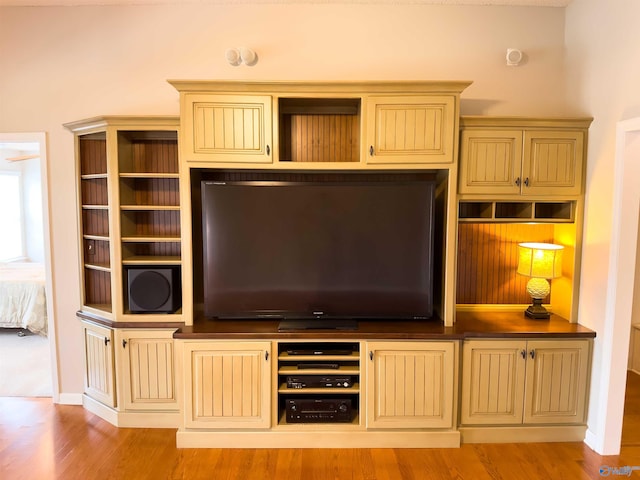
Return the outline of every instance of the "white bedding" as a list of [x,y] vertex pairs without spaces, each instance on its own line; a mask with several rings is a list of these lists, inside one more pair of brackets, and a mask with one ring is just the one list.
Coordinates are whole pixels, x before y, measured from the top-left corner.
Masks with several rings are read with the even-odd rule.
[[43,265],[36,263],[0,263],[0,328],[25,328],[34,333],[47,336],[47,324],[45,286],[45,274]]

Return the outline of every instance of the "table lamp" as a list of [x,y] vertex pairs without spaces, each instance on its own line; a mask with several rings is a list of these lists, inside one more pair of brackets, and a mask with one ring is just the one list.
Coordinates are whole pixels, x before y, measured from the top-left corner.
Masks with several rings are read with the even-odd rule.
[[526,317],[534,319],[550,319],[550,314],[542,305],[542,300],[548,296],[550,292],[550,287],[548,279],[556,278],[562,276],[562,254],[564,247],[559,245],[544,243],[522,243],[518,245],[519,257],[517,272],[519,274],[531,277],[527,284],[527,293],[532,297],[533,303],[526,309],[524,313]]

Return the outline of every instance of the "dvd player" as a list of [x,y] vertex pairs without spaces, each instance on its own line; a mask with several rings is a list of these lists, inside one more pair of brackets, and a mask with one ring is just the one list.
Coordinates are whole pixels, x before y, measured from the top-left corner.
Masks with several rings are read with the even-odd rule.
[[310,388],[349,388],[353,385],[352,376],[324,375],[304,375],[302,376],[287,376],[286,380],[287,384],[287,388],[299,389]]

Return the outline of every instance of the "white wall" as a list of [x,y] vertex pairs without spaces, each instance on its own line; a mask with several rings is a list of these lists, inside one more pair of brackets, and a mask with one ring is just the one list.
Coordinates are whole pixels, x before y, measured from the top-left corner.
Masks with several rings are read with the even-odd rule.
[[[179,114],[178,94],[165,80],[170,79],[338,80],[471,80],[475,82],[463,94],[463,114],[561,115],[589,113],[589,104],[583,110],[568,102],[565,86],[564,9],[513,7],[454,7],[426,5],[212,5],[195,4],[178,6],[43,7],[23,8],[0,7],[0,64],[4,73],[0,77],[0,132],[43,131],[48,132],[50,198],[57,327],[60,390],[63,395],[82,392],[82,337],[75,313],[80,304],[73,141],[72,134],[63,128],[62,123],[94,116],[112,114]],[[260,59],[254,67],[232,67],[224,60],[224,51],[231,46],[254,47]],[[506,67],[504,57],[508,47],[522,48],[527,58],[521,67]]]
[[566,40],[568,93],[572,95],[572,100],[593,116],[594,121],[590,130],[587,179],[586,220],[584,234],[583,255],[579,311],[581,323],[595,330],[598,334],[595,344],[589,417],[589,443],[601,453],[617,454],[616,438],[622,416],[622,405],[627,346],[624,342],[629,333],[618,335],[613,328],[613,319],[607,318],[607,313],[612,307],[607,305],[607,287],[609,280],[609,260],[611,252],[614,184],[614,167],[617,122],[640,116],[640,2],[633,0],[618,0],[611,2],[596,0],[574,0],[567,10]]

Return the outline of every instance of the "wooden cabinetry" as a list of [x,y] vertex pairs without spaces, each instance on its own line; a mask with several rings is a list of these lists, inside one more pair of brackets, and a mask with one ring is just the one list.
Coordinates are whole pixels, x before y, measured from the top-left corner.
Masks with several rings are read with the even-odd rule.
[[109,407],[116,407],[115,372],[113,341],[113,330],[90,322],[82,322],[82,326],[84,341],[85,367],[85,376],[84,380],[85,394],[91,398]]
[[479,340],[465,341],[463,347],[461,410],[460,419],[461,425],[507,425],[512,424],[535,425],[584,424],[585,420],[590,351],[590,339],[576,340]]
[[636,373],[640,374],[640,324],[634,324],[631,328],[631,332],[629,368]]
[[367,428],[453,428],[454,402],[454,387],[456,375],[456,341],[438,341],[412,342],[390,341],[387,342],[367,342],[365,347],[368,356],[366,385],[367,393],[367,413],[366,420]]
[[226,428],[243,429],[265,429],[271,426],[271,342],[222,342],[210,341],[188,343],[184,344],[184,365],[183,380],[185,385],[184,424],[186,428],[222,429]]
[[[66,124],[75,135],[77,158],[78,194],[80,200],[79,223],[82,242],[81,263],[83,303],[81,310],[109,320],[148,321],[167,321],[167,315],[154,317],[148,314],[157,313],[152,309],[133,315],[129,307],[129,269],[163,268],[176,271],[175,278],[181,279],[171,284],[170,291],[179,298],[182,288],[190,282],[182,264],[180,173],[178,157],[178,119],[174,117],[100,117]],[[182,321],[181,314],[190,312],[191,304],[187,303],[185,309],[173,311],[175,321]]]
[[407,164],[420,163],[424,164],[453,163],[455,150],[456,101],[453,95],[445,96],[433,95],[431,96],[395,96],[383,97],[373,96],[368,99],[368,116],[366,134],[367,162],[379,164]]
[[182,116],[184,151],[188,152],[185,159],[189,161],[205,161],[229,163],[247,162],[252,163],[270,163],[272,159],[271,151],[273,147],[272,136],[272,97],[268,95],[230,95],[188,93],[183,97],[181,110],[189,113]]
[[119,329],[115,331],[116,355],[116,365],[118,366],[119,384],[124,409],[135,411],[178,411],[178,391],[176,385],[176,381],[173,334],[174,330],[155,330],[147,329],[141,330]]
[[461,117],[459,188],[459,194],[524,196],[569,197],[580,195],[583,191],[583,175],[586,156],[586,146],[587,129],[592,119],[528,119],[477,117]]
[[294,162],[302,168],[316,168],[320,165],[339,165],[343,168],[365,168],[367,164],[423,165],[428,166],[438,165],[447,166],[455,162],[457,151],[459,95],[470,82],[394,82],[330,83],[171,81],[181,94],[182,158],[193,166],[202,161],[202,166],[238,164],[270,164],[274,167],[289,165]]
[[85,363],[85,395],[83,403],[89,410],[117,426],[130,427],[160,427],[165,428],[176,427],[179,422],[179,410],[176,368],[173,335],[174,329],[126,329],[112,328],[84,319],[81,322],[84,339]]

